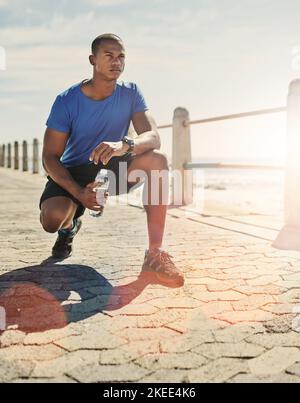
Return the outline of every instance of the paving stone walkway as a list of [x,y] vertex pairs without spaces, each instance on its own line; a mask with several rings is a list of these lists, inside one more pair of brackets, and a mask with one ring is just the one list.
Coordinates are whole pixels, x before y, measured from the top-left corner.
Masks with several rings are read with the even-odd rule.
[[143,210],[128,206],[108,204],[102,218],[94,219],[85,214],[83,228],[75,240],[75,253],[70,259],[55,263],[45,263],[56,236],[42,232],[39,222],[38,200],[45,182],[44,178],[0,168],[0,307],[0,327],[2,322],[5,308],[6,330],[0,332],[0,382],[260,382],[300,382],[300,374],[300,312],[300,254],[273,250],[268,242],[251,237],[201,224],[185,217],[176,218],[176,210],[169,210],[164,247],[174,256],[174,261],[185,271],[186,283],[182,289],[170,289],[158,284],[150,284],[139,276],[147,241],[146,216]]

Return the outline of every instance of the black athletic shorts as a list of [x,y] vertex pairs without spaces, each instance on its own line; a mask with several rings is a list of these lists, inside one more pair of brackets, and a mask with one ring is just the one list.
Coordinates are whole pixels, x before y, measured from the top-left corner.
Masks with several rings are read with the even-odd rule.
[[[109,192],[110,196],[113,196],[121,194],[128,193],[129,191],[134,185],[127,182],[127,186],[122,185],[120,190],[119,187],[119,162],[126,162],[128,169],[134,157],[128,155],[118,157],[113,157],[105,167],[101,162],[97,165],[93,164],[84,165],[68,168],[67,168],[73,178],[81,187],[85,187],[90,183],[94,181],[97,174],[101,169],[106,169],[113,172],[115,174],[116,182],[116,187],[109,188]],[[61,196],[68,197],[78,205],[74,218],[78,218],[84,214],[85,210],[84,206],[72,195],[67,191],[58,185],[54,180],[47,176],[48,180],[40,200],[39,206],[41,210],[41,204],[46,200],[53,197]]]

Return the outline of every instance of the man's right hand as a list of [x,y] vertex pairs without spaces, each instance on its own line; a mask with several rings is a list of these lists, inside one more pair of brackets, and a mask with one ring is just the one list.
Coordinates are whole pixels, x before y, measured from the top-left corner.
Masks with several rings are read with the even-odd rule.
[[[90,210],[97,211],[98,211],[103,207],[98,205],[96,198],[96,192],[93,190],[97,187],[97,182],[93,182],[89,184],[84,188],[82,188],[77,198],[84,207]],[[104,204],[105,203],[108,197],[108,192],[107,194],[106,192]]]

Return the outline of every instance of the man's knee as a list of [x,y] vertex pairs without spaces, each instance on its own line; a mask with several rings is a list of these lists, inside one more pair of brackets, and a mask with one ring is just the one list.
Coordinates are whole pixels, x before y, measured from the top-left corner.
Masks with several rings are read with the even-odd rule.
[[42,210],[40,218],[41,223],[44,230],[49,233],[56,233],[61,227],[65,221],[67,217],[62,214],[61,212],[57,211],[51,211],[53,212],[48,211],[44,211]]
[[152,155],[152,160],[151,169],[164,170],[169,170],[169,164],[167,155],[158,150],[153,150]]
[[71,201],[67,203],[63,203],[60,201],[59,205],[55,204],[55,199],[49,199],[42,205],[40,219],[43,228],[46,232],[53,233],[57,232],[66,222],[71,215],[71,213],[75,213],[76,209],[72,208]]
[[131,165],[127,173],[128,175],[128,181],[133,183],[136,182],[136,177],[148,178],[153,175],[153,171],[157,171],[164,172],[169,171],[168,157],[163,153],[158,150],[150,150],[143,154],[137,156]]

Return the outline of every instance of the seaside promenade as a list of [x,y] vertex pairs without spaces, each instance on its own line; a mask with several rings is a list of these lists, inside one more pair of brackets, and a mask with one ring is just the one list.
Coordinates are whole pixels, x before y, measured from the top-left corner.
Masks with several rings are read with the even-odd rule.
[[221,218],[203,217],[185,213],[183,209],[170,209],[168,213],[164,247],[184,271],[186,278],[185,287],[178,289],[170,289],[139,276],[147,243],[146,215],[144,210],[130,206],[108,204],[103,217],[99,219],[84,216],[82,229],[74,241],[75,251],[73,257],[61,262],[46,261],[56,236],[44,232],[39,223],[38,201],[45,182],[42,176],[0,168],[0,263],[0,328],[0,382],[267,382],[300,382],[300,254],[275,250],[267,239],[277,232],[262,228],[263,236],[258,233],[262,218],[256,217],[256,230],[247,235],[247,216],[242,224],[228,220],[224,229]]

